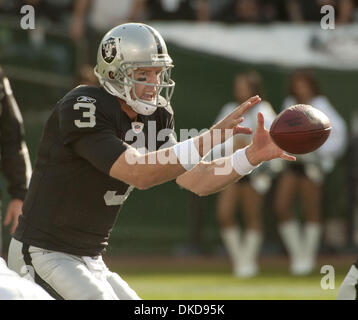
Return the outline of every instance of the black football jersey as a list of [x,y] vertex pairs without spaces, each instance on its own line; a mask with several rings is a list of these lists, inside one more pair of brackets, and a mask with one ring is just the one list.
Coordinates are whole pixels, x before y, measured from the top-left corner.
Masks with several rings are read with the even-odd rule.
[[78,86],[58,102],[45,126],[39,147],[28,193],[24,201],[23,212],[14,236],[18,240],[27,244],[50,250],[54,250],[82,256],[95,256],[103,253],[108,243],[109,236],[120,208],[133,187],[109,176],[110,169],[119,156],[131,145],[138,149],[146,147],[150,152],[176,143],[173,133],[161,140],[154,139],[161,129],[173,132],[174,126],[172,107],[159,108],[150,116],[139,115],[134,124],[121,108],[118,98],[111,95],[102,88],[87,86]]

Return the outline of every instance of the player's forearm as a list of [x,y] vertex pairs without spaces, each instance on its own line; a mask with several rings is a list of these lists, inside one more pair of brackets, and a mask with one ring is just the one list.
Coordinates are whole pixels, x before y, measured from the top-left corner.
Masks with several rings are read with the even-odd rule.
[[135,149],[130,149],[123,153],[112,166],[109,173],[113,177],[126,183],[134,186],[139,189],[147,189],[151,187],[174,179],[185,171],[184,167],[179,163],[172,147],[145,154],[139,154]]
[[[115,178],[123,181],[140,189],[146,189],[151,187],[177,178],[177,177],[193,167],[199,162],[203,154],[206,154],[210,149],[210,145],[214,140],[214,143],[220,143],[221,135],[219,139],[213,138],[213,130],[209,130],[201,135],[190,140],[185,141],[172,147],[145,154],[138,153],[135,149],[131,148],[119,157],[110,170],[110,175]],[[189,154],[185,151],[190,149]],[[192,157],[196,152],[197,156]]]
[[200,196],[204,196],[218,192],[230,184],[240,179],[243,175],[248,174],[257,166],[262,162],[257,155],[252,144],[246,148],[237,150],[235,153],[230,156],[218,159],[211,162],[201,162],[191,170],[183,174],[176,179],[176,182],[181,186],[195,193]]
[[232,168],[231,161],[232,156],[223,158],[209,162],[201,162],[195,167],[191,170],[179,176],[176,180],[177,184],[184,188],[189,190],[194,193],[200,196],[204,196],[212,194],[217,192],[221,190],[230,184],[236,181],[242,177]]
[[[146,177],[145,186],[149,187],[157,185],[174,179],[186,172],[183,168],[172,147],[167,149],[160,150],[156,152],[143,155],[138,158],[139,163],[152,163],[159,164],[159,166],[152,165],[139,168],[140,174],[145,173]],[[204,186],[207,182],[212,189],[205,192],[215,193],[234,180],[238,178],[237,174],[233,174],[233,176],[229,178],[223,178],[222,175],[226,175],[233,170],[230,163],[231,156],[226,159],[227,163],[223,164],[223,157],[221,161],[208,163],[203,162],[196,165],[189,162],[188,164],[195,168],[189,171],[187,175],[193,177],[193,182],[198,181],[197,179],[202,179]],[[209,152],[211,146],[220,144],[221,140],[219,139],[213,139],[213,130],[209,130],[199,136],[194,138],[193,139],[195,147],[201,158]],[[164,162],[164,166],[160,164]],[[214,179],[214,183],[210,181]],[[202,178],[199,176],[204,175]]]
[[200,135],[196,137],[193,138],[194,144],[199,153],[200,157],[202,157],[202,158],[208,154],[213,148],[219,145],[229,139],[233,135],[229,135],[225,136],[222,134],[221,130],[214,130],[212,127],[211,129],[206,131]]

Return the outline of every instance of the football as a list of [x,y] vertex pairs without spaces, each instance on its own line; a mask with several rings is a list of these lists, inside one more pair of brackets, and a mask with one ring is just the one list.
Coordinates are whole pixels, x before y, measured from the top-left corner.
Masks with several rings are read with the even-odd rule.
[[327,139],[330,133],[331,129],[330,121],[324,113],[317,109],[309,105],[299,104],[287,108],[277,115],[270,128],[270,135],[276,145],[285,151],[294,154],[303,154],[311,152],[319,148]]

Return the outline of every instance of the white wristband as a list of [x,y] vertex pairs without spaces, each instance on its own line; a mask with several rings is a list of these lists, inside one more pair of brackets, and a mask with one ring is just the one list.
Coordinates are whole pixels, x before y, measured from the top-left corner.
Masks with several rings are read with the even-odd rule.
[[173,149],[180,163],[187,171],[190,170],[197,164],[201,161],[201,158],[199,153],[194,143],[193,138],[181,142],[174,145]]
[[231,162],[232,166],[237,173],[242,176],[249,174],[256,168],[261,165],[260,164],[256,166],[251,165],[247,158],[246,153],[246,151],[248,146],[244,148],[238,150],[233,154]]

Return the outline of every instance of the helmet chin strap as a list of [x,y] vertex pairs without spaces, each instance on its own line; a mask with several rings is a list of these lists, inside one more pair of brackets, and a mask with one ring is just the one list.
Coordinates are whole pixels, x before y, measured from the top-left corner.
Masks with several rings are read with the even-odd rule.
[[135,100],[130,99],[130,101],[127,101],[127,104],[136,112],[142,115],[149,115],[153,114],[156,111],[157,107],[151,106],[142,102]]

